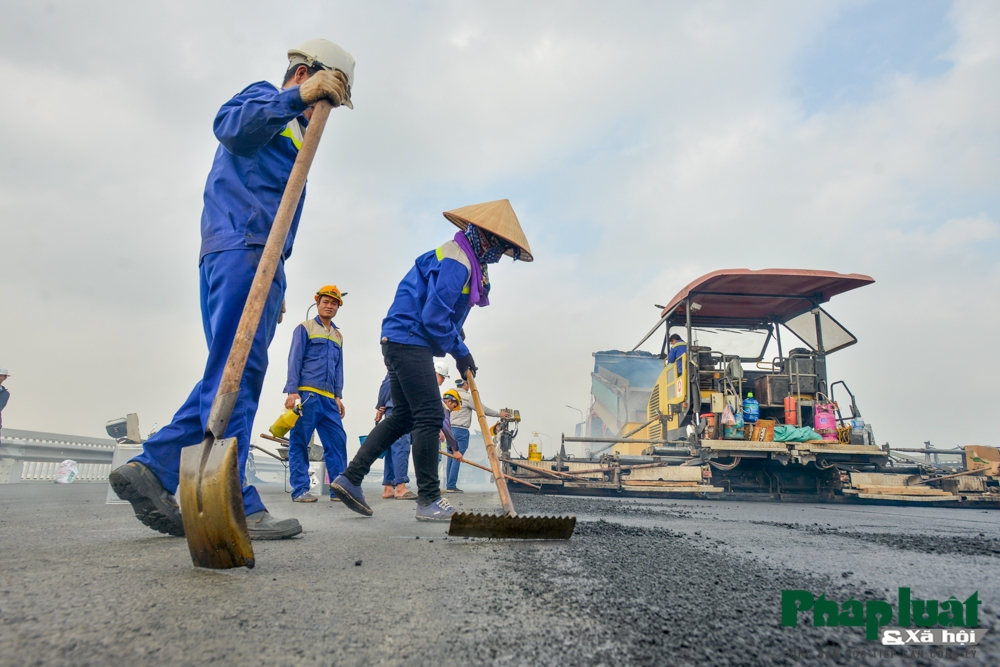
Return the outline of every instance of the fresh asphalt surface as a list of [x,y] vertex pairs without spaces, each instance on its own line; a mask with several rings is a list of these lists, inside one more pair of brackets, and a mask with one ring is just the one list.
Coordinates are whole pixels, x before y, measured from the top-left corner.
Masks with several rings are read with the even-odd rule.
[[[258,567],[252,570],[208,571],[192,568],[185,540],[161,536],[139,524],[128,505],[105,505],[105,485],[0,484],[0,665],[587,665],[1000,664],[1000,510],[696,501],[611,500],[514,495],[521,514],[576,514],[581,521],[571,542],[496,542],[447,538],[446,525],[415,522],[412,502],[380,500],[378,487],[365,487],[376,516],[366,519],[324,499],[313,505],[292,504],[278,486],[261,486],[265,500],[276,517],[298,516],[306,532],[293,540],[254,543]],[[780,628],[781,589],[805,589],[838,600],[894,599],[900,586],[910,586],[915,598],[963,599],[977,589],[981,600],[980,625],[991,630],[976,651],[872,656],[879,643],[865,641],[862,628]],[[496,510],[495,494],[469,493],[451,498],[461,509]]]

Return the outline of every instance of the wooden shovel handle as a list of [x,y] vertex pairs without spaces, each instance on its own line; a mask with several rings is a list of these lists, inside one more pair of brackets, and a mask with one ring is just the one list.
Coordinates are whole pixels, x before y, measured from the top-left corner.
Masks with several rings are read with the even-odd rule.
[[308,173],[316,153],[322,133],[332,108],[331,104],[325,99],[316,103],[301,146],[295,160],[250,289],[218,390],[218,395],[238,391],[244,370],[277,267],[282,255],[289,230],[304,189]]
[[478,418],[491,468],[505,514],[511,517],[517,517],[500,463],[496,453],[494,444],[488,434],[488,427],[479,394],[472,371],[468,370],[465,378],[468,383]]

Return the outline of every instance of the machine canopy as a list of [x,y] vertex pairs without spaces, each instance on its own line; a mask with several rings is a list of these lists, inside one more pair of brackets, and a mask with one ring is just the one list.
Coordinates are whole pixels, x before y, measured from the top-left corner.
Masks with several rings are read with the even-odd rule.
[[829,353],[855,343],[857,339],[819,306],[839,294],[873,283],[873,278],[860,274],[843,274],[827,271],[792,269],[724,269],[707,274],[693,281],[678,293],[662,311],[660,321],[633,349],[638,349],[661,325],[675,326],[686,324],[686,303],[691,300],[691,326],[698,328],[719,328],[750,329],[765,328],[770,324],[783,324],[812,349],[819,350],[819,339],[816,328],[816,314],[820,320],[823,352]]

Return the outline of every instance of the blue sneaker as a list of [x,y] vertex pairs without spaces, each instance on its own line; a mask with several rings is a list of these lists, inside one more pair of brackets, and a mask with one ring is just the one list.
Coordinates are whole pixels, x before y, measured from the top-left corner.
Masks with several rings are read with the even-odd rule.
[[424,506],[418,502],[416,510],[416,519],[419,521],[449,522],[456,509],[451,505],[447,499],[442,498],[428,505]]
[[336,477],[330,484],[331,491],[350,509],[360,514],[367,516],[372,516],[373,511],[369,505],[365,501],[361,487],[352,483],[342,474]]

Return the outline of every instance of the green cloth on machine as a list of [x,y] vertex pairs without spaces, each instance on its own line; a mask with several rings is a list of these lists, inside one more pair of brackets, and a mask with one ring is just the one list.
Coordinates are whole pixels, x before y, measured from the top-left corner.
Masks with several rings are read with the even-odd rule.
[[806,426],[802,427],[798,427],[790,425],[776,425],[774,428],[774,441],[781,442],[806,442],[812,440],[822,440],[822,435],[811,427]]

